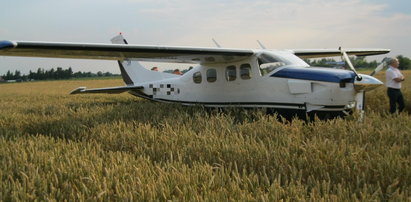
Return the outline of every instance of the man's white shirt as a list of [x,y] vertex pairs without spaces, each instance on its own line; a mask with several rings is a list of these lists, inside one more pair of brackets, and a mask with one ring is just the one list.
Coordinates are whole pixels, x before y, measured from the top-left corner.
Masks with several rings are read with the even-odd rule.
[[389,66],[389,67],[386,72],[386,86],[390,88],[400,89],[401,87],[401,82],[397,82],[393,79],[398,78],[403,76],[399,70],[399,69]]

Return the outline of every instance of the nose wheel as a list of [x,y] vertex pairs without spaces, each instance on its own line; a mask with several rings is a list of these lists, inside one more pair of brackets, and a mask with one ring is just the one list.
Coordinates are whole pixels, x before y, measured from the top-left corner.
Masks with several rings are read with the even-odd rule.
[[365,104],[365,94],[364,90],[362,90],[357,93],[355,98],[356,102],[356,109],[359,111],[360,115],[360,120],[361,122],[364,118]]

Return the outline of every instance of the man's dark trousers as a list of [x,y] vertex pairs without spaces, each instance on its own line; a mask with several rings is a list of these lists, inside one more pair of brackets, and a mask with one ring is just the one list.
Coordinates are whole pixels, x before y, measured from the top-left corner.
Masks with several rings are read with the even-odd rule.
[[404,102],[403,96],[400,89],[390,88],[389,89],[388,87],[387,92],[389,98],[390,106],[390,113],[395,113],[396,111],[396,105],[398,102],[399,108],[399,112],[402,112],[404,108],[405,107]]

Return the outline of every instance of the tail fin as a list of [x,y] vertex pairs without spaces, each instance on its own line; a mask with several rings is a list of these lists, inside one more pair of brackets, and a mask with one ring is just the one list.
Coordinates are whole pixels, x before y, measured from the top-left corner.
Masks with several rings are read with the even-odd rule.
[[[180,77],[177,75],[167,73],[152,71],[145,68],[137,61],[135,60],[131,60],[130,58],[126,58],[126,59],[122,61],[118,61],[118,62],[123,80],[127,85],[136,85],[137,83],[141,83],[169,78]],[[128,43],[120,33],[120,34],[111,39],[112,44],[128,44]]]
[[124,37],[123,37],[121,33],[120,34],[112,38],[111,41],[113,44],[128,44],[128,43]]

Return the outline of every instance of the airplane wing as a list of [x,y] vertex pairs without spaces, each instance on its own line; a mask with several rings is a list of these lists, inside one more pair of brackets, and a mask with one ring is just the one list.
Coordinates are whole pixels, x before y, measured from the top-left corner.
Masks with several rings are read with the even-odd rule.
[[[299,50],[291,50],[294,54],[302,58],[311,58],[326,57],[330,57],[341,56],[341,51],[338,49],[303,49]],[[390,49],[344,49],[345,52],[349,55],[363,56],[367,56],[383,54],[390,52]]]
[[[194,47],[170,46],[137,45],[127,44],[86,43],[49,42],[8,41],[0,41],[0,55],[7,56],[45,57],[60,58],[94,59],[111,60],[123,60],[127,58],[132,58],[141,61],[161,62],[184,63],[196,63],[201,64],[208,63],[231,62],[245,59],[253,55],[254,51],[250,49],[208,48]],[[291,51],[296,55],[302,58],[332,57],[341,55],[341,51],[337,49],[297,49]],[[390,52],[390,49],[344,49],[348,55],[365,56],[383,54]]]
[[76,94],[95,93],[102,93],[117,94],[132,90],[140,90],[144,88],[143,86],[122,86],[118,87],[114,87],[102,88],[86,89],[86,87],[80,87],[72,91],[70,94]]
[[206,63],[229,62],[242,60],[253,55],[254,51],[250,49],[238,49],[216,48],[185,47],[171,46],[134,45],[128,44],[80,43],[54,42],[39,42],[17,41],[0,41],[0,55],[5,56],[47,57],[58,58],[98,59],[109,60],[123,60],[126,58],[132,58],[141,61],[185,63],[197,63],[201,64]]

